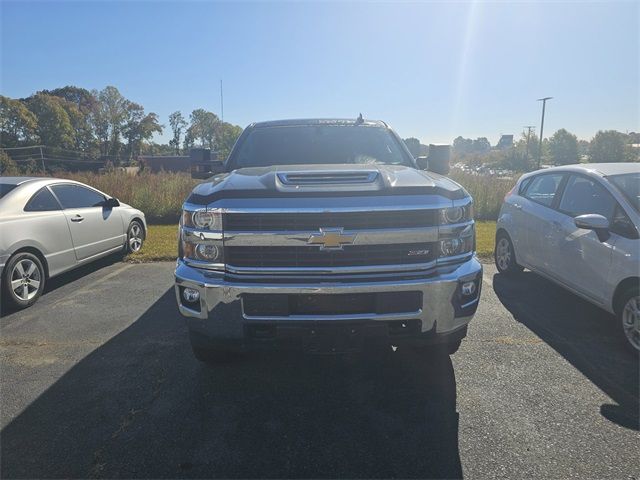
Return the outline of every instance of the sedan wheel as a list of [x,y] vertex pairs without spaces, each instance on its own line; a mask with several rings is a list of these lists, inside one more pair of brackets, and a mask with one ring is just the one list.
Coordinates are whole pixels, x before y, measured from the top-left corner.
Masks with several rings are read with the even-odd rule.
[[11,305],[17,308],[24,308],[34,304],[43,291],[45,282],[45,271],[39,258],[31,253],[25,252],[17,254],[9,260],[5,267],[2,280],[3,288],[3,295]]
[[142,227],[136,220],[130,224],[128,231],[128,236],[127,240],[128,242],[127,246],[129,252],[138,252],[142,247],[144,239],[144,232]]
[[623,308],[621,318],[623,331],[627,340],[636,351],[640,351],[640,296],[633,296],[628,299]]
[[36,264],[31,259],[23,259],[16,263],[11,274],[11,288],[15,296],[21,300],[26,301],[33,299],[38,292],[41,280],[41,274]]

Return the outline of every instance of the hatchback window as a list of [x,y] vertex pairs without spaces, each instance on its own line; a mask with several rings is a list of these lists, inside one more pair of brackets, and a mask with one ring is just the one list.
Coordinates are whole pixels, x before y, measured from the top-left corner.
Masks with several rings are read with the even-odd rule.
[[549,206],[553,204],[557,190],[563,178],[563,174],[559,173],[560,174],[545,174],[535,177],[531,180],[524,193],[525,197],[531,200],[544,205]]
[[23,210],[31,212],[40,211],[49,211],[60,210],[60,206],[57,201],[48,189],[44,187],[37,192],[31,199],[27,204]]
[[104,196],[88,188],[77,185],[55,185],[51,187],[64,209],[97,207],[102,206],[105,200]]
[[610,219],[612,218],[616,202],[610,193],[596,181],[582,176],[572,175],[569,180],[564,191],[560,204],[559,209],[573,217],[586,214],[598,214]]

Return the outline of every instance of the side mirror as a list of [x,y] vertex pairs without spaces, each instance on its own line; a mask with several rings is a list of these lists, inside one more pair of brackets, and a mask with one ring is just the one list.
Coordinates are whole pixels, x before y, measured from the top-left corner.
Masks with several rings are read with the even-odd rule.
[[575,217],[574,220],[576,227],[588,230],[593,230],[597,235],[599,240],[602,242],[606,241],[610,237],[609,228],[610,228],[609,221],[604,216],[597,214],[586,214]]
[[215,161],[210,161],[196,164],[192,164],[191,170],[191,174],[192,178],[197,179],[206,179],[214,175],[224,172],[224,162],[217,160],[213,160]]
[[109,209],[120,206],[120,203],[117,198],[111,197],[107,199],[106,199],[103,205],[105,209]]

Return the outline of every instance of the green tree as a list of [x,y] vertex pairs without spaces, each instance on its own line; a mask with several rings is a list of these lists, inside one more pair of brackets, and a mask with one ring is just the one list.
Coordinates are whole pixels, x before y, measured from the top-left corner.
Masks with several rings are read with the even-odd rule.
[[491,151],[491,145],[486,137],[480,137],[475,140],[473,140],[471,148],[472,148],[472,152],[477,153],[485,153]]
[[178,156],[180,153],[180,148],[182,133],[187,126],[188,125],[181,112],[179,111],[175,111],[169,115],[169,121],[171,129],[172,129],[173,137],[168,143],[175,149],[175,152]]
[[98,105],[94,117],[94,126],[100,145],[100,151],[102,155],[110,155],[116,158],[116,164],[119,160],[120,151],[122,145],[120,141],[122,131],[128,115],[127,108],[128,102],[120,93],[116,87],[110,86],[106,86],[102,91],[94,93],[98,100]]
[[578,163],[578,144],[577,137],[569,132],[565,129],[560,129],[554,133],[549,140],[549,153],[551,162],[556,165],[563,165]]
[[72,124],[68,114],[64,107],[64,100],[54,96],[41,94],[37,94],[30,97],[26,100],[27,107],[37,117],[37,133],[42,144],[52,147],[67,148],[73,147],[74,141],[74,132]]
[[217,142],[217,148],[218,158],[221,160],[225,160],[228,156],[234,144],[242,132],[242,128],[238,126],[224,122],[220,124],[219,135]]
[[18,146],[22,144],[32,143],[35,139],[37,127],[37,118],[22,102],[0,95],[0,146],[5,148]]
[[4,150],[0,149],[0,176],[4,176],[17,175],[19,174],[19,170],[17,165],[15,161],[9,157],[7,153]]
[[219,128],[221,123],[218,117],[214,113],[201,109],[195,109],[190,116],[190,125],[187,131],[187,135],[191,144],[198,140],[199,140],[201,147],[214,150]]
[[415,159],[416,158],[420,155],[420,142],[417,138],[412,137],[404,139],[404,142],[407,147]]
[[144,107],[134,102],[127,101],[126,106],[126,120],[122,128],[122,135],[127,140],[126,151],[127,157],[130,161],[134,158],[140,155],[143,142],[151,139],[154,133],[162,133],[162,126],[159,124],[157,114],[153,113],[145,114]]
[[621,162],[625,161],[625,140],[623,134],[614,130],[608,130],[606,131],[598,131],[595,136],[591,141],[589,151],[590,162],[596,163],[613,162]]

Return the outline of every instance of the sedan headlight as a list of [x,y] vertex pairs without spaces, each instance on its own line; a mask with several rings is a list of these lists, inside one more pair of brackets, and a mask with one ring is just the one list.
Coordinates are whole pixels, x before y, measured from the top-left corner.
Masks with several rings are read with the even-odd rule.
[[442,225],[455,224],[464,222],[469,221],[473,219],[473,206],[471,202],[465,205],[446,208],[440,210],[440,214],[439,223]]

